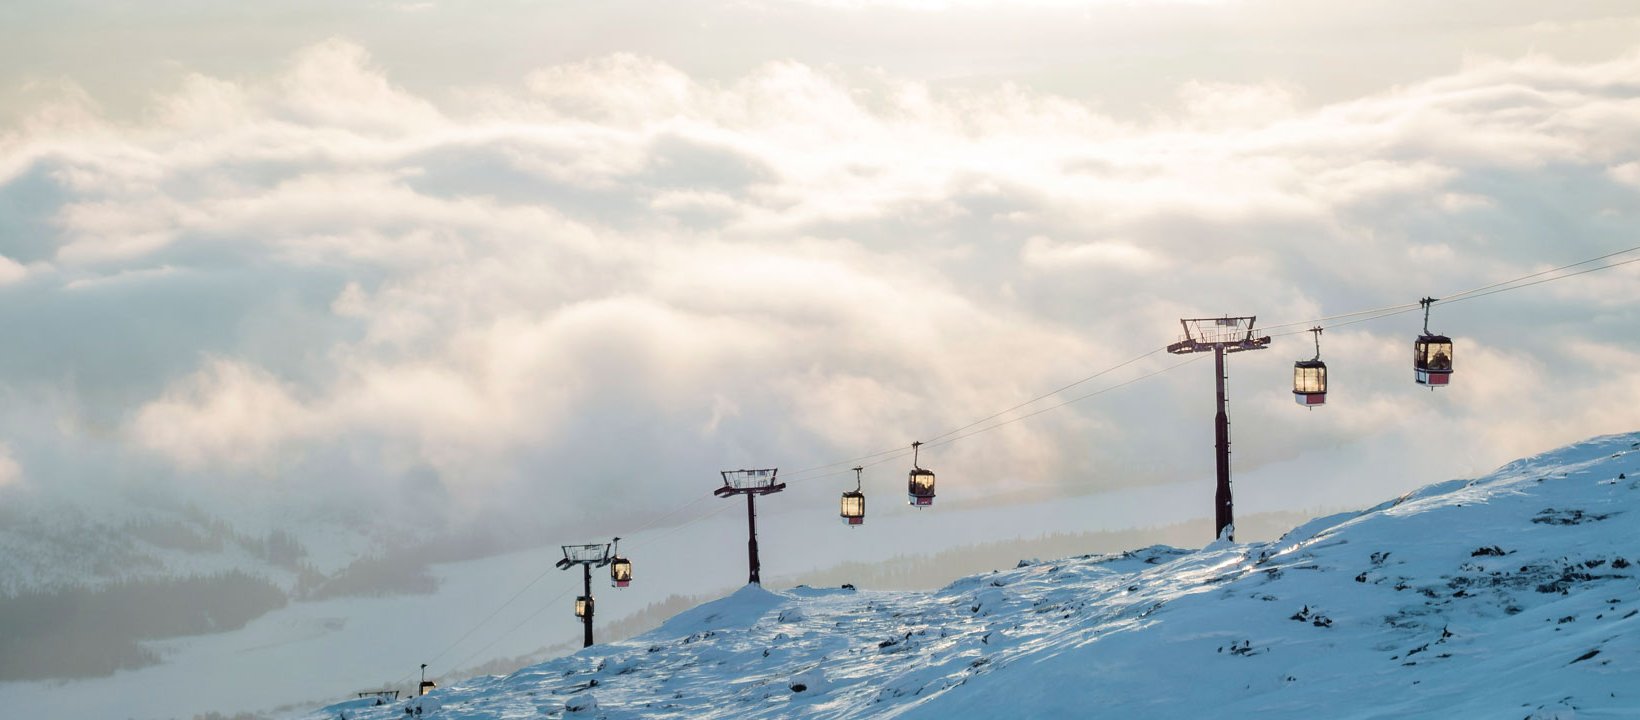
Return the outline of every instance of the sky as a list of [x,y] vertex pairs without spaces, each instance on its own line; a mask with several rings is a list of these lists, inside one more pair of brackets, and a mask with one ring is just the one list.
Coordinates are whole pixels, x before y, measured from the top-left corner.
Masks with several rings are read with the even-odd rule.
[[[656,519],[710,491],[723,468],[782,467],[823,513],[852,480],[848,460],[937,436],[1175,341],[1181,316],[1257,315],[1262,326],[1416,302],[1640,245],[1640,10],[1626,2],[986,2],[981,0],[660,2],[17,2],[0,17],[0,498],[87,504],[145,498],[195,503],[254,526],[357,513],[434,534],[473,526],[620,528]],[[1290,400],[1290,364],[1315,353],[1307,335],[1277,335],[1271,350],[1232,356],[1230,392],[1239,502],[1257,510],[1354,507],[1589,436],[1640,427],[1640,264],[1434,309],[1429,328],[1457,341],[1454,386],[1433,393],[1412,384],[1408,347],[1422,326],[1415,313],[1336,328],[1321,338],[1334,389],[1325,408],[1305,411]],[[987,505],[1200,481],[1202,516],[1211,512],[1212,364],[1197,362],[923,453],[945,503]],[[1049,405],[1162,370],[1182,360],[1158,353],[1075,388]],[[866,472],[867,497],[897,498],[910,458],[881,454]],[[1135,526],[1174,517],[1172,509],[1136,506],[1126,515]],[[790,472],[835,463],[842,475]]]

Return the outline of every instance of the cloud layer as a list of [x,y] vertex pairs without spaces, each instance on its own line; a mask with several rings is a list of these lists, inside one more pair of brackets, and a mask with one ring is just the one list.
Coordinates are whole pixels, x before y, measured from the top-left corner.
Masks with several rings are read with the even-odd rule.
[[[356,43],[336,38],[296,51],[275,76],[252,80],[191,75],[137,121],[112,120],[71,83],[48,89],[18,127],[0,132],[0,289],[15,351],[0,361],[6,402],[0,484],[51,493],[154,486],[285,509],[374,500],[440,522],[499,516],[551,521],[662,511],[709,490],[717,469],[750,465],[807,467],[925,439],[1171,341],[1180,316],[1250,312],[1277,324],[1436,296],[1634,245],[1640,185],[1640,51],[1592,64],[1537,57],[1475,61],[1458,71],[1355,100],[1308,107],[1292,86],[1182,82],[1176,111],[1136,122],[1076,100],[1009,83],[955,89],[897,75],[773,61],[730,81],[702,79],[655,59],[620,53],[541,68],[513,84],[468,87],[438,99],[407,92]],[[1438,397],[1412,391],[1406,360],[1414,316],[1336,329],[1323,338],[1337,391],[1327,409],[1302,413],[1288,398],[1286,363],[1312,353],[1303,335],[1232,362],[1238,468],[1275,467],[1298,458],[1359,459],[1387,446],[1406,449],[1399,462],[1437,475],[1379,480],[1384,490],[1482,468],[1568,439],[1640,425],[1640,348],[1632,334],[1640,286],[1630,267],[1438,310],[1431,327],[1459,337],[1459,379]],[[1205,476],[1210,470],[1209,369],[1195,365],[941,449],[924,463],[947,469],[955,499],[1004,498],[1040,488],[1076,492]],[[1290,500],[1298,504],[1378,496],[1379,487],[1332,488]],[[1165,366],[1159,356],[1071,392],[1073,396]]]

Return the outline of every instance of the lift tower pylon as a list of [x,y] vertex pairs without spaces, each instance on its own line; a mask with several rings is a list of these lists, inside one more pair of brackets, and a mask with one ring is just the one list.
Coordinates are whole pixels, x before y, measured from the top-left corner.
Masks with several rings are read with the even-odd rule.
[[1255,316],[1226,317],[1180,319],[1185,334],[1180,341],[1167,346],[1167,351],[1174,354],[1213,352],[1215,357],[1216,404],[1215,429],[1216,467],[1215,516],[1215,537],[1233,540],[1233,506],[1230,479],[1230,439],[1225,382],[1227,378],[1224,362],[1224,354],[1244,351],[1266,349],[1272,339],[1268,336],[1254,337]]
[[756,533],[755,498],[760,495],[766,495],[782,491],[787,484],[776,482],[778,468],[731,470],[721,471],[724,485],[714,490],[714,495],[721,497],[730,497],[736,495],[745,495],[747,504],[748,524],[748,534],[749,584],[760,584],[760,565]]
[[575,614],[584,623],[584,647],[589,647],[594,643],[593,634],[594,602],[591,587],[591,569],[595,566],[601,568],[607,566],[611,562],[610,544],[561,545],[565,557],[555,564],[562,571],[579,564],[583,570],[583,582],[584,594],[576,598]]

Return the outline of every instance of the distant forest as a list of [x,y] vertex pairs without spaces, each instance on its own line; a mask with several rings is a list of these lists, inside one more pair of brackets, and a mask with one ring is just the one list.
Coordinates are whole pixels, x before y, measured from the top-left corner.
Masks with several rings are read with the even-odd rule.
[[[347,596],[375,596],[434,592],[438,585],[427,569],[436,554],[413,549],[363,557],[327,576],[307,561],[308,552],[293,534],[277,529],[260,538],[236,532],[229,524],[190,507],[174,518],[146,518],[103,531],[81,545],[41,530],[36,518],[0,513],[0,527],[31,536],[43,557],[27,558],[38,564],[63,553],[92,559],[87,582],[0,592],[0,682],[97,677],[158,663],[162,660],[141,641],[234,630],[292,600],[318,600]],[[146,553],[153,549],[199,555],[242,551],[271,567],[294,574],[294,585],[287,588],[259,575],[237,570],[213,575],[139,577],[97,582],[121,565],[155,571],[164,565]]]
[[176,579],[151,579],[120,582],[94,589],[72,588],[30,592],[0,598],[0,681],[102,676],[157,663],[160,658],[138,643],[143,640],[235,630],[264,613],[286,605],[286,594],[265,579],[236,571],[214,575]]

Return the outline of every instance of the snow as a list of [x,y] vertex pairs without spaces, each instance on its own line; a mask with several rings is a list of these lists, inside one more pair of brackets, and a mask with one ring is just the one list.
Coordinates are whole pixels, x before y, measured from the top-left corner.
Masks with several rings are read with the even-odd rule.
[[756,621],[759,617],[780,604],[784,596],[764,589],[757,585],[748,584],[727,597],[678,614],[659,627],[657,632],[670,635],[682,635],[690,633],[744,628]]
[[[1365,511],[1320,517],[1269,543],[1218,542],[1197,551],[1161,547],[1035,563],[962,579],[932,593],[806,588],[778,591],[752,586],[680,614],[653,632],[498,676],[476,678],[387,706],[345,709],[351,720],[388,720],[423,702],[423,716],[459,720],[524,717],[675,718],[813,717],[1176,717],[1207,711],[1217,716],[1278,718],[1457,717],[1599,718],[1640,716],[1640,585],[1640,539],[1629,513],[1640,506],[1640,433],[1597,438],[1507,466],[1482,479],[1435,484]],[[313,720],[337,718],[339,705],[300,714]]]
[[[561,551],[553,545],[429,567],[439,587],[430,594],[295,601],[235,631],[146,642],[163,663],[100,678],[0,683],[0,707],[17,716],[154,720],[208,714],[267,713],[280,706],[305,706],[390,684],[403,689],[422,661],[441,684],[490,661],[550,655],[579,642],[580,630],[567,606],[581,586],[577,574],[551,570]],[[806,574],[831,569],[838,560],[871,564],[903,559],[906,554],[1096,530],[1132,530],[1200,519],[1210,508],[1210,476],[1073,496],[1017,495],[1018,482],[956,482],[943,487],[935,510],[917,510],[898,501],[874,503],[867,524],[842,533],[834,511],[840,484],[831,478],[799,480],[758,506],[764,578],[773,586],[788,587]],[[178,507],[136,507],[113,496],[67,508],[69,523],[56,506],[27,507],[4,503],[11,516],[30,518],[29,533],[0,527],[0,581],[14,589],[63,585],[96,586],[119,579],[243,570],[290,588],[296,581],[290,571],[244,555],[236,543],[226,543],[222,553],[183,552],[132,541],[118,530],[128,521],[200,521]],[[601,638],[606,624],[630,618],[671,594],[718,598],[745,582],[743,518],[736,503],[709,498],[667,526],[623,532],[622,551],[636,560],[638,580],[630,589],[596,588]],[[1282,477],[1309,467],[1250,465],[1239,474],[1238,510],[1248,513],[1375,503],[1382,495],[1411,489],[1432,470],[1407,471],[1402,458],[1369,440],[1366,453],[1384,454],[1383,464],[1337,463],[1334,472],[1294,485]],[[276,527],[300,539],[321,571],[330,572],[362,556],[395,547],[391,538],[347,515],[315,518],[262,502],[205,511],[240,534],[259,538]],[[903,497],[903,473],[865,477],[871,497]],[[86,557],[107,557],[109,546],[129,551],[130,559],[101,574],[84,567]],[[585,535],[553,538],[565,542],[601,539]],[[494,610],[499,613],[469,636],[468,631]],[[498,610],[502,602],[523,589],[518,601]],[[714,474],[702,493],[722,482]]]

